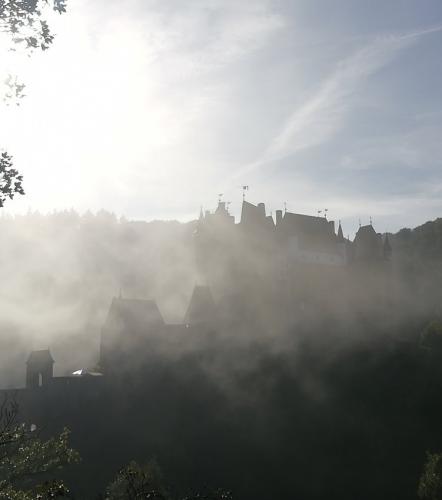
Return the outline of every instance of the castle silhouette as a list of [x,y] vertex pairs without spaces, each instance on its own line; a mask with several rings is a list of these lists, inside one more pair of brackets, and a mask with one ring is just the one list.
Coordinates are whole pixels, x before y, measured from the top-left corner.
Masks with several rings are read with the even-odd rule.
[[[371,223],[360,227],[352,241],[344,237],[340,222],[336,231],[335,222],[323,217],[306,215],[277,210],[274,218],[266,213],[264,202],[254,205],[243,199],[240,222],[236,223],[224,202],[220,200],[214,212],[202,211],[195,224],[194,245],[200,284],[195,286],[187,310],[181,323],[171,324],[166,323],[155,301],[117,297],[113,299],[106,319],[102,328],[98,370],[81,369],[68,376],[53,377],[54,361],[49,350],[33,351],[28,358],[26,373],[26,390],[44,389],[60,395],[64,391],[96,391],[102,383],[103,375],[109,377],[142,370],[159,351],[178,352],[185,343],[192,346],[194,340],[208,337],[257,315],[251,303],[265,304],[266,308],[259,307],[269,316],[269,324],[276,319],[287,325],[293,316],[300,315],[314,300],[318,303],[339,286],[342,300],[352,300],[361,290],[365,294],[368,287],[359,285],[362,270],[365,274],[365,285],[371,278],[373,294],[381,296],[392,257],[392,251],[388,237],[377,234]],[[213,291],[220,299],[214,300]]]

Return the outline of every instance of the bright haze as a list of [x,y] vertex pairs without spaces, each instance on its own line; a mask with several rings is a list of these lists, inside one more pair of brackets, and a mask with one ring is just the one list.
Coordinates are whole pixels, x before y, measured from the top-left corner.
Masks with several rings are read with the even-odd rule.
[[[50,19],[56,38],[52,48],[31,58],[16,53],[10,62],[26,85],[26,97],[19,107],[2,105],[1,145],[14,155],[16,166],[24,174],[26,196],[8,205],[7,211],[24,213],[29,209],[45,212],[73,207],[80,212],[104,208],[132,219],[167,219],[190,220],[196,216],[200,207],[213,208],[218,193],[223,193],[234,214],[239,212],[242,185],[250,186],[248,197],[252,202],[265,201],[269,212],[283,207],[285,201],[289,211],[311,214],[328,207],[330,218],[344,220],[344,230],[352,235],[360,219],[366,224],[371,216],[379,232],[417,225],[441,214],[442,179],[441,105],[442,101],[442,5],[440,1],[376,0],[300,1],[220,1],[77,0],[68,3],[68,14]],[[1,70],[9,69],[4,59]]]

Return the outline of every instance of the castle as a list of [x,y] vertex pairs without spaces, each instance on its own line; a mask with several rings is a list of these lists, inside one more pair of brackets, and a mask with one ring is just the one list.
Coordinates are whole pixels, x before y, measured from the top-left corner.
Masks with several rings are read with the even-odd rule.
[[[44,387],[59,394],[67,388],[99,387],[103,375],[112,376],[127,372],[142,370],[150,357],[161,353],[182,353],[197,340],[217,333],[249,323],[251,329],[271,327],[273,322],[285,326],[295,322],[309,304],[317,303],[322,307],[331,291],[334,297],[326,302],[348,301],[367,295],[368,284],[371,279],[372,291],[379,301],[385,288],[385,278],[391,261],[392,251],[388,238],[376,233],[372,225],[360,226],[353,241],[344,237],[340,222],[336,231],[334,222],[324,217],[312,216],[277,210],[275,219],[267,214],[263,203],[254,205],[244,200],[239,223],[229,213],[225,202],[220,201],[214,212],[201,212],[194,231],[195,258],[200,275],[200,284],[195,287],[182,322],[178,324],[166,323],[155,301],[119,297],[113,299],[101,333],[99,371],[79,370],[66,377],[53,377],[53,358],[48,350],[32,351],[27,363],[26,386],[28,390]],[[364,287],[360,285],[361,269],[364,274]]]
[[[236,224],[233,216],[229,214],[225,202],[219,201],[217,209],[213,213],[201,211],[196,232],[197,248],[202,259],[207,258],[207,250],[214,252],[218,244],[232,249],[239,244],[251,247],[272,250],[277,258],[285,260],[286,265],[309,264],[331,266],[345,266],[360,262],[378,262],[390,260],[392,251],[387,235],[384,239],[374,229],[371,223],[360,227],[353,242],[345,238],[340,222],[336,231],[334,221],[329,221],[326,217],[312,216],[276,210],[276,219],[266,213],[264,202],[255,205],[243,200],[240,223]],[[248,255],[242,255],[243,261]]]

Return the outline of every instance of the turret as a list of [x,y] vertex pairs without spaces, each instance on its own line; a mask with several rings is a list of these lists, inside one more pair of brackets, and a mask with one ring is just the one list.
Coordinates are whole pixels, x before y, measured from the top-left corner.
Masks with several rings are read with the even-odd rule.
[[276,210],[276,224],[277,226],[281,223],[283,218],[283,214],[282,210]]
[[46,385],[53,379],[53,367],[54,361],[50,353],[49,349],[45,350],[32,351],[27,361],[26,384],[26,388],[35,388]]

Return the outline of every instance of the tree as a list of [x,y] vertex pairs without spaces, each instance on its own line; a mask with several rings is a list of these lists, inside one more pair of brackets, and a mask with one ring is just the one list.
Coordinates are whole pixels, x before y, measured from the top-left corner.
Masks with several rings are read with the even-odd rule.
[[[60,14],[66,12],[66,0],[0,0],[0,33],[5,34],[9,38],[10,44],[9,51],[17,51],[18,48],[23,48],[30,53],[36,50],[46,50],[50,47],[54,40],[54,36],[44,16],[44,7],[50,7]],[[21,83],[16,75],[8,75],[5,81],[6,89],[4,100],[7,102],[14,101],[17,105],[24,96],[23,92],[25,85]]]
[[427,325],[421,333],[421,345],[435,352],[442,353],[442,322],[437,320],[433,320]]
[[[119,471],[115,479],[107,488],[104,496],[104,500],[139,500],[143,499],[156,500],[174,500],[164,485],[162,473],[156,461],[152,460],[143,466],[133,461]],[[232,492],[217,489],[206,493],[197,493],[185,496],[181,500],[233,500]]]
[[0,155],[0,207],[3,207],[6,199],[13,199],[16,194],[25,195],[22,185],[23,178],[13,166],[12,157],[5,152]]
[[[20,46],[31,52],[35,50],[47,50],[53,42],[54,37],[44,16],[44,7],[50,7],[60,14],[66,11],[66,0],[0,0],[0,32],[6,35],[12,43],[9,50],[16,51]],[[12,199],[15,194],[23,195],[22,178],[12,166],[12,157],[5,152],[1,154],[0,167],[0,207],[2,207],[6,199]],[[24,94],[25,85],[21,83],[16,75],[8,75],[4,83],[6,87],[4,102],[14,102],[18,105]]]
[[[18,405],[14,397],[6,395],[0,409],[0,500],[26,500],[66,498],[69,496],[69,491],[62,481],[50,479],[48,475],[66,465],[75,463],[79,461],[79,454],[69,446],[69,430],[65,428],[59,435],[45,441],[41,439],[38,431],[35,425],[27,425],[18,421]],[[39,478],[43,478],[43,482],[39,482]]]
[[148,498],[152,500],[166,500],[170,498],[167,493],[163,485],[162,474],[156,462],[152,460],[143,466],[133,461],[119,471],[115,479],[108,487],[105,494],[105,500],[118,500],[133,499],[135,500]]
[[442,454],[438,453],[427,453],[427,459],[421,476],[419,481],[418,490],[418,495],[421,500],[442,500]]
[[22,44],[28,49],[36,49],[47,50],[52,43],[54,39],[47,22],[43,17],[43,8],[50,5],[56,12],[63,13],[66,11],[66,0],[0,0],[0,31],[9,35],[13,45]]

